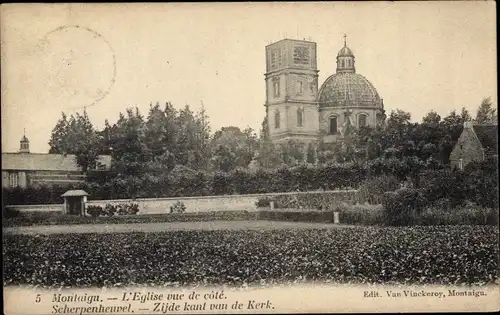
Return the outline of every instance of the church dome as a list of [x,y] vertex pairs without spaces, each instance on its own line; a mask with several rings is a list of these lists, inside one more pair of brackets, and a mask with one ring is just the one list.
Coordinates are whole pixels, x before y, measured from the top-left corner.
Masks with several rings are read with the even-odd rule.
[[320,90],[318,95],[318,99],[320,107],[360,107],[383,108],[382,101],[377,91],[371,83],[363,76],[356,73],[355,64],[355,57],[350,48],[347,47],[346,38],[344,34],[344,45],[337,54],[337,66],[336,73],[327,78]]
[[337,73],[329,77],[323,84],[319,93],[319,101],[320,107],[373,107],[377,108],[382,107],[382,101],[377,91],[371,83],[363,76],[352,72],[344,72],[342,73]]
[[354,57],[354,55],[350,48],[349,48],[346,46],[345,46],[338,52],[337,57]]

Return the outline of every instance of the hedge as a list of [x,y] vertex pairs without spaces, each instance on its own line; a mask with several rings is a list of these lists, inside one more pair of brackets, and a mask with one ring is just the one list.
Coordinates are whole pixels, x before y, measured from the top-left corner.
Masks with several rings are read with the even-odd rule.
[[[145,198],[218,195],[286,192],[324,190],[360,189],[361,203],[381,203],[385,192],[393,190],[403,179],[416,177],[410,166],[397,159],[390,159],[386,161],[375,160],[362,165],[354,164],[335,164],[317,167],[302,165],[290,168],[284,167],[273,170],[258,169],[256,172],[244,169],[237,169],[229,173],[217,172],[212,174],[177,166],[168,174],[158,174],[148,173],[140,177],[104,174],[102,178],[95,174],[90,177],[89,182],[78,185],[26,188],[4,188],[2,196],[4,205],[15,204],[41,204],[62,203],[61,194],[70,189],[84,189],[89,193],[90,199],[97,200]],[[463,205],[466,199],[485,207],[498,207],[498,187],[497,164],[490,160],[479,163],[470,163],[464,171],[431,169],[423,170],[416,188],[422,189],[430,203],[447,197],[454,206]]]
[[258,214],[245,211],[218,211],[216,212],[188,213],[171,213],[159,214],[137,215],[107,216],[101,216],[97,217],[68,215],[56,212],[34,212],[20,213],[16,216],[8,219],[4,218],[2,224],[4,227],[15,226],[47,225],[63,225],[86,224],[123,224],[146,223],[184,222],[193,222],[223,220],[225,221],[246,220],[255,220]]

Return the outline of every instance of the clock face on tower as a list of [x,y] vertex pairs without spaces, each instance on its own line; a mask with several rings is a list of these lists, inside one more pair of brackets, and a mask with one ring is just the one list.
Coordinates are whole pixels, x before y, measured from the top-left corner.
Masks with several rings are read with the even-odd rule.
[[297,64],[301,64],[306,65],[310,63],[310,54],[309,47],[305,46],[295,46],[293,51],[293,55],[294,63]]

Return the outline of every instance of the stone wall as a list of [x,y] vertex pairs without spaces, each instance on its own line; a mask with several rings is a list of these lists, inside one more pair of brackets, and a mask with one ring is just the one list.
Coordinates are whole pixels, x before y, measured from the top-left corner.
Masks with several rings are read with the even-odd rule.
[[[292,195],[314,193],[331,193],[338,194],[339,202],[354,202],[357,190],[345,190],[343,191],[326,191],[281,193],[261,194],[237,195],[214,196],[194,197],[164,198],[127,199],[115,200],[89,200],[86,205],[93,205],[104,206],[107,204],[111,204],[115,205],[119,204],[136,203],[139,205],[139,215],[169,213],[170,211],[170,206],[174,205],[177,201],[183,202],[186,207],[186,212],[201,212],[224,211],[257,211],[256,203],[260,198],[271,197],[277,195],[283,195],[290,194]],[[63,204],[59,205],[42,205],[8,206],[6,207],[22,211],[32,212],[35,211],[63,211]]]

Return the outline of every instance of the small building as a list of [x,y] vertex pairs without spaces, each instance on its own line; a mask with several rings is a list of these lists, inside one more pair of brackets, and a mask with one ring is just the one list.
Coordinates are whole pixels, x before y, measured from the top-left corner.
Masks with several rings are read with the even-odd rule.
[[[18,152],[10,153],[2,153],[2,187],[8,188],[11,187],[19,187],[23,188],[31,186],[44,185],[59,185],[79,183],[85,181],[85,176],[76,162],[76,156],[69,154],[65,155],[59,154],[31,153],[29,147],[29,141],[24,135],[20,142],[20,148]],[[111,156],[107,155],[100,155],[98,162],[98,169],[103,170],[109,169],[111,164]]]
[[450,155],[450,163],[452,167],[456,167],[462,169],[468,164],[472,162],[477,162],[484,161],[489,156],[493,156],[498,154],[497,148],[498,132],[497,124],[474,124],[474,122],[464,122],[464,128],[457,142]]
[[63,213],[71,215],[80,215],[85,216],[85,204],[87,200],[88,193],[83,190],[70,190],[66,192],[61,196],[64,198],[64,202]]

